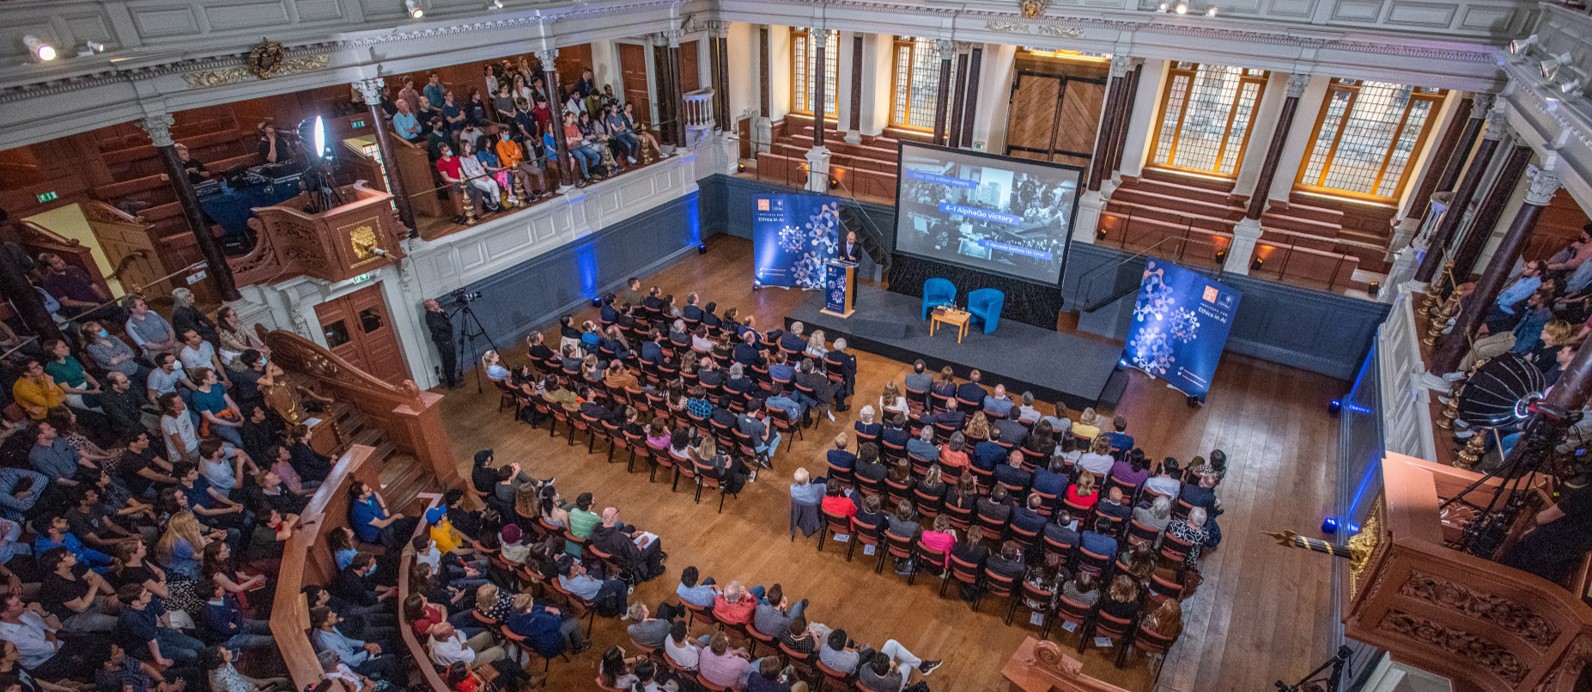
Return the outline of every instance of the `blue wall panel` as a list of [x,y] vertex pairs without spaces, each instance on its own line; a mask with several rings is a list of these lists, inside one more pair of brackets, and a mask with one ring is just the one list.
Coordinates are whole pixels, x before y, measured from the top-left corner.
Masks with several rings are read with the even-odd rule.
[[[472,306],[483,327],[499,348],[520,353],[523,337],[531,331],[555,323],[558,316],[574,310],[601,293],[620,287],[629,276],[650,274],[682,256],[696,251],[699,236],[710,232],[699,226],[699,195],[691,194],[609,227],[597,230],[574,242],[472,284],[466,289],[483,294]],[[461,353],[460,358],[473,358],[477,355]],[[489,347],[478,342],[477,352]]]

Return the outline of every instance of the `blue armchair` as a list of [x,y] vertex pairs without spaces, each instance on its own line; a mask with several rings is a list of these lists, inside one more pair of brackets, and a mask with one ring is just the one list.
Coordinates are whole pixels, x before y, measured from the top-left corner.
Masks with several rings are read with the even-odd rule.
[[1000,290],[988,288],[971,291],[967,297],[967,310],[974,317],[984,322],[984,334],[992,333],[997,329],[1005,299],[1004,293]]
[[923,289],[921,319],[927,320],[930,312],[934,308],[947,303],[953,303],[956,297],[957,289],[950,280],[942,278],[930,278],[925,281]]

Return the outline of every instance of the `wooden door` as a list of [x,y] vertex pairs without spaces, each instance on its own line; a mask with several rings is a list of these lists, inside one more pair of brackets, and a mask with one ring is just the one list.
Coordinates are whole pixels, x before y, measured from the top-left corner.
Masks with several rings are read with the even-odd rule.
[[649,88],[650,75],[647,68],[646,47],[641,45],[618,43],[622,89],[622,96],[625,102],[634,105],[634,111],[638,120],[652,121]]
[[682,43],[678,49],[680,76],[681,80],[680,91],[682,95],[696,91],[702,87],[699,65],[699,42],[694,40]]
[[386,382],[397,383],[410,377],[378,282],[346,296],[326,301],[315,308],[328,349],[354,366]]
[[579,45],[560,47],[558,55],[555,60],[555,68],[559,75],[560,82],[564,89],[573,89],[580,77],[583,70],[592,69],[593,61],[591,44],[581,44]]
[[1053,74],[1019,68],[1016,72],[1010,100],[1007,139],[1007,156],[1075,165],[1086,167],[1091,159],[1105,92],[1105,80],[1065,74]]
[[168,281],[159,281],[167,272],[162,264],[160,253],[151,237],[151,232],[144,224],[125,220],[120,212],[99,202],[92,202],[82,205],[84,215],[116,277],[125,292],[140,291],[148,300],[169,297],[173,285]]

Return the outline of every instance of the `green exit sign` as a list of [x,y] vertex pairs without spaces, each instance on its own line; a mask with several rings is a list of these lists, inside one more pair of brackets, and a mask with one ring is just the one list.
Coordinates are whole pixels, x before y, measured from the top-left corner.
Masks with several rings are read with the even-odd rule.
[[361,129],[366,127],[366,122],[362,119],[357,119],[350,122],[351,129]]
[[48,192],[37,193],[36,198],[38,203],[47,203],[56,200],[59,196],[56,191],[46,191]]

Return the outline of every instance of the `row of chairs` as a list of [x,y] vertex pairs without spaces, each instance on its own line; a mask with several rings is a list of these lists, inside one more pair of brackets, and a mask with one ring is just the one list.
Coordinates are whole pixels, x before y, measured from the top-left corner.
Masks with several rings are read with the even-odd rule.
[[[1159,660],[1173,642],[1153,630],[1134,628],[1134,624],[1023,580],[999,573],[988,566],[970,563],[951,553],[928,546],[920,539],[898,535],[889,529],[866,524],[855,527],[847,516],[824,512],[826,528],[820,533],[817,548],[821,553],[828,538],[838,535],[850,535],[845,558],[852,561],[858,545],[874,547],[874,573],[882,573],[887,559],[909,561],[916,566],[905,578],[911,587],[927,565],[944,566],[939,575],[939,596],[943,599],[953,583],[974,593],[970,608],[977,613],[984,598],[1004,599],[1006,624],[1010,625],[1019,609],[1040,615],[1040,639],[1048,638],[1054,623],[1061,622],[1064,630],[1079,633],[1079,651],[1096,636],[1110,639],[1119,649],[1116,666],[1123,666],[1130,646]],[[1103,585],[1116,572],[1126,573],[1128,567],[1113,556],[1101,555],[1073,546],[1056,543],[1047,537],[1043,539],[1046,560],[1053,555],[1064,565],[1095,574]],[[1180,599],[1185,586],[1179,581],[1154,572],[1146,585],[1145,608],[1152,609],[1168,598]],[[1163,549],[1162,560],[1179,569],[1187,554],[1186,548]]]

